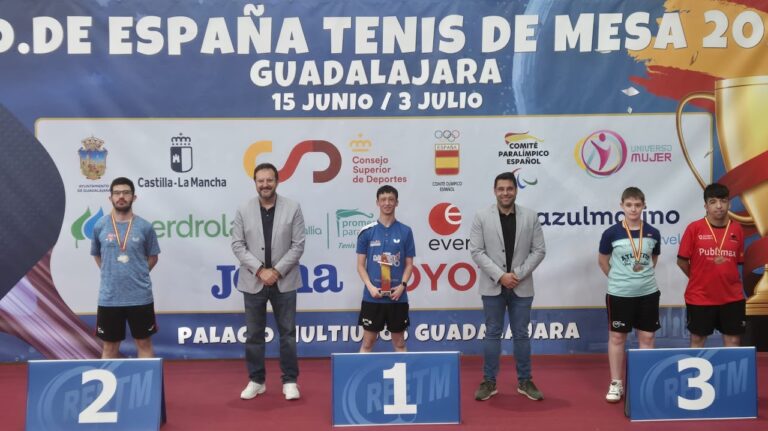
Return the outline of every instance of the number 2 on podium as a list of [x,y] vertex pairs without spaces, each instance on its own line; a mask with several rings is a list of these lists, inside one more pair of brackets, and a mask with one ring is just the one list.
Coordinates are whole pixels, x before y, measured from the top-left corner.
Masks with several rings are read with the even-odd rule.
[[93,402],[84,409],[78,416],[78,423],[116,423],[118,420],[118,412],[104,412],[98,411],[102,408],[111,400],[115,393],[117,388],[117,380],[114,374],[108,370],[100,369],[86,370],[82,375],[82,385],[96,379],[102,383],[102,390]]
[[396,362],[391,369],[383,370],[383,379],[393,379],[394,404],[387,404],[383,406],[385,415],[412,414],[417,414],[417,405],[413,404],[407,404],[406,366],[405,362]]

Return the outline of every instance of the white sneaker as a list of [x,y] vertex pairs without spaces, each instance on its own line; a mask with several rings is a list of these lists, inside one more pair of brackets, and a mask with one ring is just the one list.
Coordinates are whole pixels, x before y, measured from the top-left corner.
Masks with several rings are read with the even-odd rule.
[[262,394],[267,390],[265,384],[262,384],[251,381],[250,380],[248,384],[245,388],[241,393],[239,398],[246,400],[255,398],[257,395]]
[[606,396],[606,401],[611,403],[615,403],[620,401],[624,393],[624,390],[623,386],[622,381],[618,380],[613,380],[610,385],[608,392]]
[[296,400],[300,398],[300,394],[297,383],[284,383],[283,386],[283,392],[286,400]]

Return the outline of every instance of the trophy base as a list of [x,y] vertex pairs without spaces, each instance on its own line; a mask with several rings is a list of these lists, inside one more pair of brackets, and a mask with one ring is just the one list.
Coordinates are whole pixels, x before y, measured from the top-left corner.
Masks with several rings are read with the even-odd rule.
[[757,295],[750,297],[746,304],[746,316],[768,316],[768,293],[763,295]]
[[749,298],[746,302],[746,314],[749,316],[768,316],[768,273],[764,273],[755,287],[754,291],[754,295]]

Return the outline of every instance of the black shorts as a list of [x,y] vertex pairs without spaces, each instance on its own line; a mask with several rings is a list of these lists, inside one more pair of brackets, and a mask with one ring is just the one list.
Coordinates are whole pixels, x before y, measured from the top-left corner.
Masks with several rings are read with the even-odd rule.
[[98,306],[97,312],[96,329],[96,336],[105,341],[112,342],[118,342],[125,339],[125,323],[127,322],[130,327],[132,337],[135,339],[143,339],[148,337],[157,332],[158,328],[155,319],[154,305],[151,303],[146,305],[134,306],[119,306],[115,307],[105,306]]
[[381,332],[385,327],[392,333],[402,333],[409,325],[409,304],[396,302],[388,303],[379,303],[362,301],[358,322],[366,331]]
[[741,335],[745,333],[746,327],[745,300],[741,300],[720,305],[698,305],[686,304],[687,324],[687,329],[692,333],[699,336],[710,336],[716,328],[721,333],[727,335]]
[[654,332],[660,328],[659,317],[659,308],[660,292],[658,291],[651,294],[637,297],[622,297],[606,294],[606,303],[608,315],[609,331],[627,333],[631,332],[633,328],[649,332]]

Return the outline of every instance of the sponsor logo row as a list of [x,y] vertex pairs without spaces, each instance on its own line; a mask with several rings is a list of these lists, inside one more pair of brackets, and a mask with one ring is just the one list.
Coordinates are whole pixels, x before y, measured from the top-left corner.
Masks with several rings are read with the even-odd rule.
[[[355,249],[358,234],[362,228],[376,220],[375,214],[357,209],[338,209],[332,213],[325,213],[325,224],[307,223],[304,230],[307,237],[322,239],[326,249]],[[154,220],[150,221],[159,239],[172,239],[226,238],[231,236],[232,218],[225,213],[212,217],[200,217],[190,213],[185,217],[163,220]],[[427,238],[427,245],[430,250],[467,250],[469,246],[469,239],[453,237],[462,226],[463,214],[458,206],[449,202],[439,202],[432,207],[427,216],[428,226],[437,237]],[[568,211],[543,211],[538,214],[540,223],[545,227],[574,226],[609,226],[622,220],[624,214],[620,211],[594,210],[584,206],[578,210]],[[70,232],[78,248],[80,241],[91,240],[95,223],[107,213],[101,207],[93,213],[88,207],[70,224]],[[643,212],[643,219],[654,225],[673,225],[680,222],[680,213],[675,210],[664,211],[648,209]]]
[[[619,132],[605,129],[593,132],[577,141],[574,148],[574,162],[588,175],[595,178],[606,178],[618,172],[628,163],[671,163],[672,149],[670,145],[629,145]],[[168,147],[159,149],[145,157],[165,157],[168,161],[168,171],[139,175],[137,183],[138,188],[225,188],[229,179],[223,176],[203,177],[194,174],[196,163],[193,137],[180,133],[168,138]],[[395,184],[408,182],[408,175],[392,165],[391,156],[406,157],[402,152],[384,153],[376,149],[373,142],[361,133],[346,143],[352,183],[367,184]],[[517,174],[519,187],[535,186],[539,181],[531,175],[522,176],[522,167],[542,165],[551,155],[551,147],[541,138],[528,132],[507,132],[494,146],[486,146],[489,156],[500,160]],[[436,129],[427,139],[432,141],[434,174],[433,189],[443,192],[453,192],[461,188],[462,158],[463,147],[461,130],[455,129]],[[323,139],[310,139],[294,144],[279,172],[281,182],[289,181],[299,167],[301,159],[310,154],[322,154],[328,161],[327,167],[312,172],[312,183],[325,183],[334,180],[341,172],[344,159],[337,145]],[[77,186],[80,192],[108,191],[108,162],[110,152],[105,141],[94,135],[82,140],[78,151],[81,175],[88,181]],[[261,156],[273,152],[273,141],[261,140],[249,145],[242,155],[243,174],[250,177]]]

